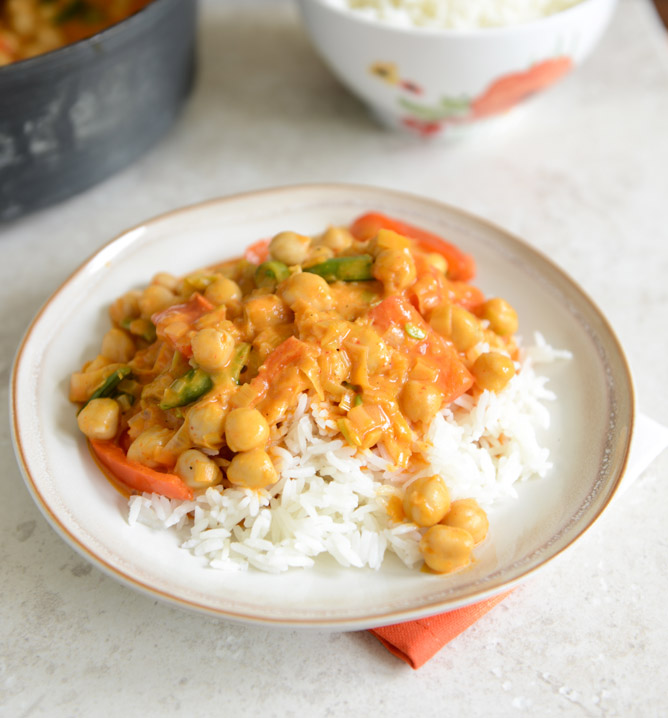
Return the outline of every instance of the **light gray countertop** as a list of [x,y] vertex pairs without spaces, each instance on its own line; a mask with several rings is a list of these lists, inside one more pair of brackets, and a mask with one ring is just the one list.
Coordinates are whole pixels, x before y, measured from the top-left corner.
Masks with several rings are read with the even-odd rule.
[[[123,229],[176,206],[251,189],[312,181],[356,182],[407,190],[462,207],[507,228],[547,254],[576,279],[605,313],[625,347],[635,378],[640,410],[668,426],[668,330],[668,41],[648,0],[622,0],[612,25],[593,57],[562,84],[504,119],[454,143],[436,144],[382,130],[332,77],[311,49],[291,3],[207,0],[201,14],[201,72],[194,97],[167,138],[132,167],[81,196],[0,229],[1,389],[4,406],[14,353],[25,328],[44,301],[87,256]],[[15,461],[6,411],[1,423],[0,582],[0,716],[120,716],[395,716],[667,716],[668,700],[665,672],[668,659],[668,533],[668,452],[663,455],[572,548],[522,585],[495,609],[415,672],[392,656],[370,634],[280,630],[235,624],[166,606],[113,581],[76,554],[54,533],[30,498]]]

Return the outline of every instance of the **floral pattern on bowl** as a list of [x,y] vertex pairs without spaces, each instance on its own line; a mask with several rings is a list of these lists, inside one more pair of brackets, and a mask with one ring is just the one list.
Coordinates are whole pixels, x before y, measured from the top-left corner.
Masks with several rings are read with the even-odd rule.
[[[465,96],[456,97],[444,96],[434,104],[424,104],[403,95],[398,98],[397,103],[404,114],[400,121],[403,126],[424,136],[438,134],[448,125],[468,123],[494,115],[506,112],[523,100],[558,81],[573,68],[573,61],[568,55],[560,55],[531,64],[527,69],[504,75],[496,79],[479,95],[473,98]],[[402,78],[395,63],[378,61],[369,66],[369,72],[385,82],[413,95],[421,95],[425,91],[416,83]]]

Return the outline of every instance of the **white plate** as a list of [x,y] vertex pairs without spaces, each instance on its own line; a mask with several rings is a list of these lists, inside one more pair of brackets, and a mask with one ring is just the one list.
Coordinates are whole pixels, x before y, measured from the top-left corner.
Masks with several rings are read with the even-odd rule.
[[[618,342],[599,310],[567,276],[542,255],[500,229],[460,211],[429,200],[385,190],[357,186],[319,185],[277,189],[218,200],[164,215],[120,235],[81,266],[50,299],[32,323],[19,350],[14,368],[11,403],[15,449],[28,487],[41,510],[61,536],[108,574],[159,599],[231,619],[287,626],[359,629],[425,616],[463,606],[507,589],[546,563],[582,535],[608,504],[622,477],[628,455],[634,415],[631,375]],[[178,274],[239,254],[247,244],[287,228],[313,234],[331,223],[346,223],[369,209],[385,212],[440,234],[475,256],[479,268],[476,282],[487,295],[502,295],[519,310],[521,333],[528,339],[539,329],[553,346],[570,350],[574,359],[549,365],[546,372],[559,399],[551,405],[552,425],[542,438],[551,451],[554,468],[547,478],[524,483],[519,497],[490,512],[491,531],[472,568],[451,576],[428,575],[388,559],[380,571],[344,569],[326,561],[309,570],[293,570],[278,576],[257,572],[223,573],[209,568],[179,546],[170,533],[126,524],[126,502],[97,469],[76,426],[75,412],[67,397],[69,374],[95,353],[107,325],[107,307],[121,292],[146,283],[157,270]]]

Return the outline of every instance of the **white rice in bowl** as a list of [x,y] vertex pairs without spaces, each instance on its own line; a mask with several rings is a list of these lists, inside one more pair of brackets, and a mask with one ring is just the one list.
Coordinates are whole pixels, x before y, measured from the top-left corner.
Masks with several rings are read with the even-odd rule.
[[339,8],[353,11],[370,19],[402,27],[423,27],[462,30],[477,28],[510,26],[540,19],[567,9],[584,0],[326,0],[329,4]]
[[505,389],[497,394],[484,391],[477,400],[465,394],[436,416],[429,430],[428,467],[416,475],[392,471],[391,462],[375,450],[357,451],[342,440],[323,409],[302,395],[280,447],[271,450],[280,471],[280,480],[268,489],[256,490],[213,487],[191,501],[180,501],[153,494],[133,495],[129,500],[129,522],[178,532],[183,548],[206,560],[210,567],[223,570],[246,570],[250,567],[270,572],[282,572],[294,567],[309,568],[320,554],[328,554],[343,566],[379,568],[387,552],[396,554],[409,568],[423,561],[418,546],[422,533],[414,523],[394,523],[387,509],[391,496],[402,496],[404,486],[421,475],[441,474],[448,486],[452,499],[475,498],[484,510],[516,495],[516,483],[546,475],[551,466],[548,449],[540,446],[536,431],[548,428],[550,418],[545,403],[556,398],[546,386],[547,379],[535,372],[535,365],[571,357],[568,352],[553,350],[538,333],[532,346],[522,350],[521,367]]

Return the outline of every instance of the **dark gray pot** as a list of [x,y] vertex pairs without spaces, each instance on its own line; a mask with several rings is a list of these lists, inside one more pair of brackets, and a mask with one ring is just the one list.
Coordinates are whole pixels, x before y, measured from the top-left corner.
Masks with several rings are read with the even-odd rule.
[[196,39],[196,0],[155,0],[137,14],[95,36],[44,55],[0,68],[0,220],[9,220],[74,195],[126,166],[156,142],[172,123],[190,91],[194,79]]

